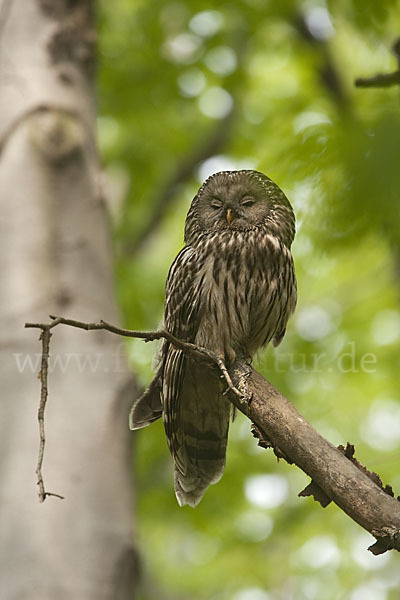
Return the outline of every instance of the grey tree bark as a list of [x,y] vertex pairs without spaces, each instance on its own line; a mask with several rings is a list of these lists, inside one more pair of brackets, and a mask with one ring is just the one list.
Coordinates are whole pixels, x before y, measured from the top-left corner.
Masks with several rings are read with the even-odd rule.
[[47,320],[49,313],[66,313],[83,318],[116,319],[107,221],[99,183],[99,169],[94,136],[94,107],[92,83],[94,42],[92,4],[89,0],[1,0],[0,5],[0,339],[1,414],[0,427],[0,586],[2,599],[60,599],[101,600],[133,598],[137,568],[132,517],[133,503],[130,438],[126,416],[135,392],[132,377],[124,361],[122,341],[104,332],[83,333],[65,327],[53,340],[51,348],[48,405],[46,411],[46,453],[43,469],[47,491],[63,494],[64,500],[48,497],[42,505],[38,501],[35,472],[39,440],[37,416],[40,390],[38,378],[40,348],[37,331],[23,329],[27,320]]

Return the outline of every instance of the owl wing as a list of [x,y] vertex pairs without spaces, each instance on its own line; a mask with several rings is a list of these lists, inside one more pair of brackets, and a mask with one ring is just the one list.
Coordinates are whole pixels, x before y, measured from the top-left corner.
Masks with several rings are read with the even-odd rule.
[[[194,342],[198,327],[200,307],[200,298],[199,289],[194,282],[199,268],[198,254],[192,246],[185,246],[178,255],[172,264],[168,275],[166,287],[165,316],[165,327],[174,336],[184,341]],[[184,470],[184,465],[180,457],[180,450],[184,442],[182,429],[175,425],[180,412],[179,402],[181,389],[187,367],[188,359],[182,351],[166,343],[164,349],[163,387],[162,391],[164,424],[169,447],[178,467]]]
[[277,326],[273,339],[273,346],[276,347],[280,344],[286,332],[286,326],[289,318],[295,309],[297,301],[297,285],[292,257],[289,253],[285,261],[284,270],[284,276],[281,280],[285,283],[281,285],[280,294],[281,300],[283,300],[280,304],[280,309]]
[[198,315],[200,306],[200,297],[198,293],[199,285],[195,284],[196,276],[200,269],[199,258],[199,254],[192,246],[185,246],[179,253],[171,265],[167,278],[166,289],[165,314],[165,325],[167,330],[176,337],[182,340],[193,342],[196,334],[198,326]]
[[[166,289],[165,324],[167,330],[178,338],[188,341],[193,341],[197,330],[196,324],[197,320],[198,304],[195,300],[193,285],[196,271],[198,266],[197,259],[197,254],[193,248],[185,245],[172,264],[168,275]],[[155,376],[146,390],[134,403],[129,416],[129,425],[131,430],[142,428],[150,424],[162,416],[163,410],[166,410],[165,421],[168,414],[173,412],[173,399],[177,397],[186,365],[185,357],[182,352],[171,347],[169,343],[164,341],[160,350],[160,363]],[[164,398],[164,408],[162,403],[163,377],[165,371],[167,376],[164,387],[167,391]]]
[[[210,483],[216,483],[221,477],[224,470],[231,404],[221,394],[221,385],[218,373],[213,373],[209,366],[189,355],[169,345],[166,352],[163,376],[163,419],[169,448],[175,462],[174,479],[175,492],[179,505],[197,506]],[[171,267],[167,282],[165,319],[167,330],[177,337],[186,341],[195,342],[197,334],[207,316],[203,311],[205,296],[205,263],[207,259],[204,246],[200,245],[195,250],[189,246],[183,249]]]
[[162,364],[158,369],[155,376],[146,390],[134,403],[129,415],[129,426],[131,430],[134,430],[142,428],[152,423],[162,416],[161,392],[162,384]]

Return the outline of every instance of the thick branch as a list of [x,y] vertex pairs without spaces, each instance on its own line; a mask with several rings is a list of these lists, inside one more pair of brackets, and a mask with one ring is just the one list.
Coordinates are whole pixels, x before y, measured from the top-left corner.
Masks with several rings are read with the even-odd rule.
[[370,472],[353,458],[354,448],[349,444],[346,449],[336,448],[316,431],[278,390],[247,364],[238,363],[227,369],[222,359],[208,349],[177,339],[165,330],[146,332],[122,329],[105,322],[89,323],[52,316],[50,323],[26,323],[26,327],[42,329],[42,367],[40,375],[42,388],[39,413],[40,429],[40,448],[37,474],[43,500],[49,494],[45,492],[41,470],[44,446],[44,432],[43,415],[47,394],[47,374],[50,334],[50,330],[56,326],[62,324],[86,330],[106,330],[118,335],[149,340],[164,339],[183,351],[218,367],[227,385],[227,395],[231,402],[255,424],[256,433],[262,447],[272,447],[277,456],[295,464],[311,477],[312,483],[299,495],[313,495],[324,507],[332,500],[356,522],[372,534],[378,541],[369,549],[376,555],[391,549],[400,550],[400,502],[394,498],[390,486],[383,488],[378,476]]
[[383,489],[377,482],[379,478],[370,473],[342,449],[338,449],[325,439],[310,425],[284,396],[257,372],[250,368],[239,364],[230,370],[233,383],[242,393],[244,397],[251,398],[250,402],[240,401],[237,396],[229,394],[230,400],[255,423],[264,438],[263,445],[271,445],[278,455],[295,464],[311,477],[327,498],[335,503],[355,521],[373,535],[378,541],[370,549],[373,553],[378,554],[393,548],[400,551],[400,502],[391,495],[391,487]]

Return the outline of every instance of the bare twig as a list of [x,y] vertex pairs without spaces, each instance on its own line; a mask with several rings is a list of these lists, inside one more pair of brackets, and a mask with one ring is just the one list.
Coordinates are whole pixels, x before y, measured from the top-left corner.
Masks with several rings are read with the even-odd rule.
[[374,76],[366,78],[357,78],[354,83],[356,87],[365,88],[375,87],[376,88],[384,88],[389,87],[400,84],[400,71],[394,71],[396,72],[385,74],[378,74]]
[[39,488],[39,501],[43,503],[47,496],[54,496],[63,499],[63,496],[50,492],[46,492],[42,472],[42,465],[44,456],[45,442],[44,413],[47,401],[48,391],[48,385],[47,381],[48,375],[48,365],[50,338],[51,338],[50,327],[43,327],[40,339],[42,342],[42,349],[41,368],[39,373],[39,377],[41,382],[41,392],[40,403],[38,411],[39,431],[40,440],[39,447],[39,451],[36,471],[37,477],[37,484]]
[[234,385],[223,360],[213,352],[203,347],[187,342],[178,339],[165,330],[146,332],[119,328],[102,320],[96,323],[88,323],[50,315],[52,321],[48,323],[25,323],[25,327],[41,329],[40,339],[42,343],[41,369],[39,373],[39,377],[41,384],[41,395],[38,413],[40,439],[39,444],[39,451],[36,472],[38,480],[40,502],[44,502],[47,496],[64,497],[58,494],[45,491],[42,469],[45,445],[44,414],[48,393],[48,370],[49,350],[51,334],[50,330],[61,324],[85,330],[105,330],[117,335],[142,339],[147,342],[162,339],[166,340],[173,345],[184,352],[196,356],[201,360],[205,360],[211,364],[216,364],[227,384],[227,391],[231,392],[237,397],[242,399],[242,394]]
[[38,328],[44,331],[51,329],[60,324],[74,327],[86,330],[105,330],[117,335],[142,339],[147,342],[162,339],[166,340],[177,348],[189,354],[196,355],[201,359],[217,365],[230,390],[241,399],[242,395],[234,386],[228,371],[222,359],[213,352],[203,347],[178,339],[167,331],[162,330],[146,332],[121,328],[108,323],[102,320],[96,323],[89,323],[50,315],[51,323],[26,323],[25,328]]
[[356,87],[365,88],[375,87],[376,88],[384,88],[391,87],[395,85],[400,85],[400,38],[395,40],[395,41],[392,47],[392,51],[396,59],[398,65],[398,69],[392,73],[382,74],[377,74],[371,77],[363,78],[357,78],[354,83]]

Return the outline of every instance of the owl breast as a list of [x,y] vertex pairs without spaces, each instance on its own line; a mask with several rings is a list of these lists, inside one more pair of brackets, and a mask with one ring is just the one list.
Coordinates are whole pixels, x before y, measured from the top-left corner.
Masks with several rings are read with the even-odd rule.
[[224,358],[229,364],[238,358],[251,359],[257,350],[285,330],[287,320],[294,309],[296,301],[296,289],[293,266],[290,251],[275,237],[260,229],[247,231],[226,231],[218,235],[212,234],[199,242],[200,267],[195,279],[196,295],[200,300],[199,323],[195,343],[208,348]]

